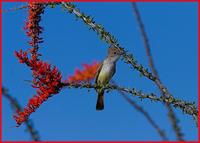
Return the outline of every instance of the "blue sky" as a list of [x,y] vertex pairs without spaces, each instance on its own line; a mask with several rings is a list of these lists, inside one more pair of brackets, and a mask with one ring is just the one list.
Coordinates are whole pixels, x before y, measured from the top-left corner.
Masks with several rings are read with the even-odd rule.
[[[137,111],[131,106],[115,91],[109,93],[105,95],[105,110],[101,112],[95,111],[96,97],[96,93],[92,90],[89,92],[83,89],[64,89],[58,94],[51,98],[46,102],[34,113],[30,117],[33,121],[36,129],[38,130],[42,140],[46,141],[81,140],[127,140],[125,141],[136,140],[143,141],[152,140],[159,141],[160,138],[154,129],[147,121],[142,114]],[[197,102],[197,22],[197,3],[144,3],[137,3],[148,35],[154,61],[161,79],[173,95],[177,98]],[[90,30],[80,21],[76,21],[74,16],[69,14],[58,6],[55,9],[47,8],[42,18],[41,25],[45,28],[42,36],[45,42],[41,44],[40,53],[42,53],[42,59],[51,63],[59,68],[62,73],[64,78],[72,74],[75,68],[81,68],[81,64],[86,63],[91,63],[96,60],[101,62],[106,56],[108,44],[98,39],[97,34]],[[25,65],[19,64],[14,55],[14,50],[24,49],[28,49],[27,38],[23,29],[27,14],[27,10],[24,9],[19,11],[3,13],[3,85],[9,89],[10,94],[16,98],[20,103],[24,107],[35,92],[33,88],[23,80],[31,80],[31,72]],[[88,3],[84,2],[75,4],[85,13],[93,16],[95,21],[101,24],[118,39],[121,46],[125,47],[129,52],[134,54],[138,62],[148,68],[148,63],[139,29],[135,20],[132,9],[131,4],[127,2],[121,3]],[[159,95],[159,91],[154,83],[144,77],[140,77],[137,71],[130,69],[130,66],[120,60],[117,64],[117,72],[113,78],[119,85],[138,89],[142,89],[146,94],[152,92]],[[25,125],[13,129],[15,122],[12,118],[13,113],[7,100],[3,98],[3,141],[11,140],[13,141],[30,140],[29,136],[25,131]],[[165,107],[160,103],[156,103],[145,100],[142,101],[134,96],[133,100],[146,109],[159,126],[164,129],[170,140],[176,140],[175,136],[167,117],[167,112]],[[175,109],[175,112],[180,121],[180,125],[186,140],[197,140],[197,129],[191,116],[183,114],[179,109]],[[9,3],[3,2],[3,10],[23,5],[26,3]]]

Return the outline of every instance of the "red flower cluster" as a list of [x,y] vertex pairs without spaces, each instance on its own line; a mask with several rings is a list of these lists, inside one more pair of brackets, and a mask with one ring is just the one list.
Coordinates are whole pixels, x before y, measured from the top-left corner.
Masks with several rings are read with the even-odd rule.
[[39,24],[39,23],[41,20],[41,14],[45,13],[44,12],[44,6],[45,8],[44,4],[40,3],[33,2],[29,2],[28,4],[29,12],[29,16],[24,28],[26,31],[27,36],[31,38],[31,41],[28,42],[32,48],[31,50],[30,50],[33,55],[36,55],[32,58],[35,58],[36,61],[38,55],[36,54],[39,47],[38,46],[39,43],[43,42],[42,38],[39,36],[42,32],[42,28],[43,29]]
[[86,64],[83,64],[83,70],[76,69],[74,74],[73,76],[69,76],[66,82],[70,83],[79,82],[86,82],[91,80],[94,79],[96,73],[98,69],[98,68],[100,65],[98,62],[94,62],[94,63],[90,65]]
[[42,38],[39,37],[39,34],[42,33],[42,28],[39,24],[39,23],[41,20],[41,14],[44,13],[44,4],[40,3],[33,2],[29,2],[28,6],[29,10],[29,16],[25,26],[24,29],[27,30],[27,36],[31,37],[33,39],[31,39],[32,41],[28,43],[33,47],[38,46],[37,44],[41,42],[42,42]]
[[[25,30],[27,30],[27,35],[32,39],[29,43],[31,47],[28,51],[24,51],[20,50],[19,52],[15,52],[15,56],[19,59],[19,62],[27,65],[32,71],[33,80],[32,81],[32,87],[37,89],[36,90],[36,95],[33,96],[29,101],[27,105],[23,111],[17,111],[17,114],[13,116],[16,121],[17,125],[20,126],[23,122],[27,120],[31,114],[31,113],[35,112],[36,109],[40,107],[40,105],[50,97],[60,92],[64,85],[61,80],[62,79],[62,75],[61,74],[56,67],[50,66],[52,65],[39,59],[38,56],[39,56],[38,51],[39,46],[38,44],[42,42],[42,38],[40,38],[40,35],[42,31],[42,29],[39,24],[39,23],[41,19],[41,15],[44,11],[44,5],[41,3],[29,2],[29,15],[28,20],[26,23]],[[76,69],[75,74],[67,79],[67,83],[72,83],[76,82],[89,81],[93,79],[100,64],[96,62],[95,61],[92,65],[84,64],[83,65],[83,70]],[[30,54],[30,57],[28,57],[28,54]]]
[[21,123],[27,120],[31,113],[35,111],[41,104],[54,94],[57,94],[61,90],[63,86],[61,81],[62,77],[61,74],[56,67],[53,67],[49,64],[40,60],[36,61],[28,58],[26,52],[22,52],[22,50],[19,51],[21,52],[15,52],[16,55],[21,63],[25,63],[31,68],[33,77],[33,83],[32,87],[36,88],[37,90],[36,89],[37,94],[30,99],[29,102],[26,107],[22,112],[18,111],[17,110],[17,115],[14,115],[14,118],[19,126]]
[[[54,94],[58,93],[61,88],[62,88],[61,81],[62,75],[58,72],[57,68],[53,67],[49,64],[38,59],[39,53],[38,55],[38,51],[39,45],[38,44],[42,42],[42,37],[41,39],[40,35],[42,32],[42,27],[38,24],[41,20],[41,14],[44,13],[44,4],[40,3],[33,2],[29,2],[28,5],[29,10],[29,14],[28,19],[26,23],[25,28],[27,36],[31,38],[31,41],[28,42],[31,47],[27,53],[26,51],[24,51],[20,50],[19,52],[15,52],[16,57],[18,58],[20,63],[23,63],[30,67],[32,71],[33,79],[33,84],[32,86],[37,89],[36,92],[37,94],[31,99],[30,100],[27,106],[22,112],[18,111],[17,110],[17,115],[14,115],[14,118],[19,126],[23,122],[27,120],[31,113],[35,111],[43,102],[47,100],[47,98]],[[28,52],[31,54],[31,55],[30,59],[27,55]]]

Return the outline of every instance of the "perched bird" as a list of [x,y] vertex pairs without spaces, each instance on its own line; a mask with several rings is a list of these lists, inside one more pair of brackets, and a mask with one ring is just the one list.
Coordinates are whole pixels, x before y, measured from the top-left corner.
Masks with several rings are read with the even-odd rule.
[[[102,64],[100,65],[97,71],[95,80],[95,84],[102,86],[106,86],[109,82],[115,73],[116,69],[116,63],[120,57],[122,53],[120,50],[113,46],[112,46],[108,48],[108,53],[107,57],[103,60]],[[104,108],[104,90],[102,89],[96,89],[98,96],[96,106],[96,110],[103,110]]]

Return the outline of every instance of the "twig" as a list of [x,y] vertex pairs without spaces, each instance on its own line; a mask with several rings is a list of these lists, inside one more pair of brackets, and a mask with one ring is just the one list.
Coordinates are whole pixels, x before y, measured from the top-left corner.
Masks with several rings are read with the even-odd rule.
[[[17,111],[21,111],[22,109],[22,108],[15,98],[13,97],[9,94],[7,89],[3,87],[2,88],[2,94],[10,103],[10,104],[14,111],[19,110]],[[38,133],[38,130],[37,132],[35,128],[34,130],[34,126],[33,123],[30,119],[26,121],[25,124],[27,128],[27,130],[29,133],[31,137],[34,141],[40,141],[40,137]]]
[[[135,14],[137,23],[138,23],[141,33],[146,51],[147,56],[150,68],[151,68],[153,74],[156,78],[155,82],[156,84],[163,96],[169,96],[171,95],[167,89],[168,88],[165,88],[160,79],[155,67],[151,53],[150,45],[149,42],[147,34],[145,30],[144,25],[142,21],[140,13],[136,3],[134,2],[132,2],[133,10]],[[182,134],[181,129],[178,124],[178,120],[173,110],[170,105],[166,104],[165,104],[168,111],[168,116],[172,124],[172,126],[176,134],[177,139],[181,141],[185,140],[184,139],[183,132]]]
[[139,91],[134,88],[129,89],[129,88],[122,87],[115,85],[107,85],[103,87],[95,84],[87,83],[62,83],[63,85],[63,87],[72,88],[87,88],[92,89],[104,88],[102,89],[110,91],[113,90],[117,90],[125,92],[138,97],[142,100],[143,99],[148,99],[152,101],[164,103],[166,103],[173,106],[173,107],[181,109],[183,112],[184,113],[189,114],[187,115],[197,116],[198,113],[197,108],[194,103],[190,103],[186,101],[181,100],[173,97],[174,96],[165,97],[167,96],[161,96],[159,97],[153,93],[147,94],[143,93],[140,89]]
[[28,5],[23,5],[23,6],[11,8],[3,10],[2,11],[3,13],[8,12],[13,12],[19,10],[25,9],[28,8]]
[[[162,139],[164,141],[168,141],[168,139],[164,131],[160,129],[160,128],[152,118],[147,111],[146,111],[133,100],[128,97],[128,95],[123,92],[119,90],[118,89],[119,94],[130,104],[139,112],[143,115],[156,131]],[[116,85],[116,84],[113,80],[112,83]]]

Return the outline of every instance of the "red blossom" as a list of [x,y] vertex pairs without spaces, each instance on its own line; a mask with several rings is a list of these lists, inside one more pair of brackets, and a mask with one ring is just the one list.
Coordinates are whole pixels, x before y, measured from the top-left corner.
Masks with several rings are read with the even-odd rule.
[[83,64],[83,70],[76,69],[74,75],[67,77],[69,78],[65,81],[69,83],[80,82],[86,82],[91,80],[94,79],[96,73],[98,68],[101,65],[97,62],[92,63],[91,65],[87,64]]
[[38,54],[36,54],[39,47],[38,46],[39,43],[43,42],[42,38],[40,37],[40,33],[41,35],[43,29],[39,24],[41,20],[41,14],[45,13],[44,12],[44,6],[45,8],[44,4],[40,3],[33,2],[29,2],[28,5],[29,10],[28,13],[29,13],[28,20],[26,21],[24,29],[26,30],[26,32],[27,36],[31,38],[32,39],[28,42],[32,48],[31,50],[30,48],[31,53],[36,56],[31,57],[35,59],[33,60],[37,60],[37,58]]
[[[32,87],[37,88],[36,92],[37,94],[31,98],[26,107],[23,111],[17,111],[17,114],[13,116],[19,127],[23,122],[27,120],[31,113],[35,111],[39,106],[51,96],[58,93],[62,87],[61,80],[62,77],[61,74],[56,67],[53,67],[48,63],[38,59],[39,53],[38,55],[38,51],[39,45],[38,44],[42,42],[42,37],[41,39],[40,35],[42,31],[42,27],[38,24],[41,20],[41,15],[44,11],[44,7],[45,7],[42,3],[30,2],[29,2],[28,6],[29,10],[29,14],[28,19],[25,26],[26,33],[31,39],[32,40],[27,43],[29,43],[31,47],[28,51],[28,52],[20,50],[19,52],[15,51],[15,56],[18,58],[20,63],[23,63],[30,67],[32,71],[33,80],[32,84],[33,83]],[[30,58],[28,57],[28,53],[30,54]]]
[[20,49],[20,52],[16,52],[16,55],[22,63],[25,63],[31,68],[33,77],[33,83],[32,87],[36,88],[37,89],[36,92],[37,94],[30,99],[26,107],[23,111],[19,112],[18,110],[17,115],[14,115],[14,119],[15,119],[18,125],[18,127],[22,123],[27,120],[31,113],[35,111],[36,109],[40,107],[40,105],[50,97],[55,94],[59,93],[63,86],[61,81],[62,77],[61,73],[60,73],[56,67],[52,67],[51,65],[46,62],[40,60],[36,61],[32,61],[34,60],[28,58],[26,53],[21,51]]
[[[18,110],[17,115],[14,115],[14,118],[19,126],[20,125],[27,120],[32,113],[35,112],[36,109],[40,107],[40,105],[50,97],[60,92],[60,91],[63,87],[62,79],[62,75],[61,74],[55,66],[54,67],[52,66],[48,63],[41,60],[36,61],[31,58],[28,58],[27,53],[20,50],[21,51],[15,53],[19,60],[26,64],[28,66],[29,66],[32,71],[33,80],[32,83],[32,87],[37,89],[36,90],[36,95],[33,96],[29,101],[27,105],[24,110],[20,112]],[[94,79],[96,73],[98,68],[101,65],[97,62],[95,62],[90,65],[88,64],[83,64],[83,70],[76,69],[74,75],[69,77],[67,80],[68,83],[81,82],[85,82]]]

